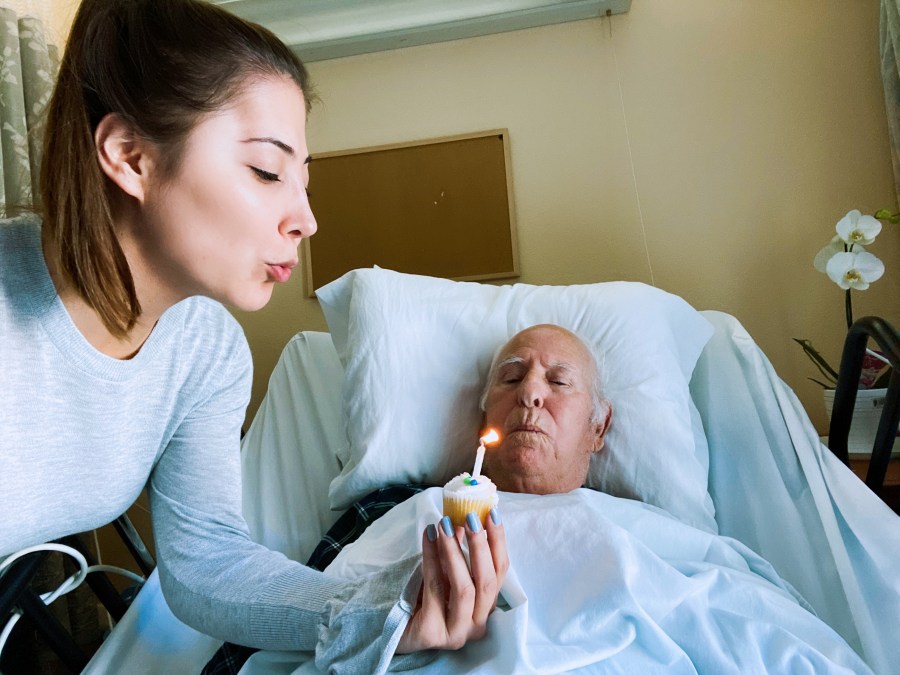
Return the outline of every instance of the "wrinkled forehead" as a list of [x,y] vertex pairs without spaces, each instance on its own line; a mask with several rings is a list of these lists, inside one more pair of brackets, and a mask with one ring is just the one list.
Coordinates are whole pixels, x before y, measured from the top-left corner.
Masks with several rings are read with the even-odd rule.
[[511,363],[539,363],[545,367],[564,368],[587,376],[591,369],[593,361],[590,351],[578,336],[564,328],[553,325],[539,325],[520,331],[502,348],[498,360],[498,364]]

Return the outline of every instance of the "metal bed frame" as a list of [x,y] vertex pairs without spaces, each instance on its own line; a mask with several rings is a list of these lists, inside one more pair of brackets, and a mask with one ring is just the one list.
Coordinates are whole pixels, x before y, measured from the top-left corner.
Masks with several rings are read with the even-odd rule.
[[849,466],[848,439],[866,347],[869,338],[874,339],[890,363],[892,371],[865,481],[866,485],[881,497],[885,478],[900,420],[900,333],[885,320],[874,316],[859,318],[849,329],[844,345],[834,399],[831,423],[829,429],[829,448],[839,459]]
[[[75,642],[73,638],[31,587],[32,580],[49,555],[51,551],[39,551],[24,556],[9,567],[0,579],[0,626],[4,625],[15,610],[19,610],[23,613],[22,621],[31,624],[68,670],[78,673],[86,666],[90,658]],[[116,623],[125,615],[128,605],[104,572],[95,571],[88,574],[85,580]],[[145,576],[149,576],[155,566],[155,561],[127,515],[123,514],[112,523]],[[79,535],[71,535],[55,541],[73,548],[84,556],[89,566],[97,563]]]

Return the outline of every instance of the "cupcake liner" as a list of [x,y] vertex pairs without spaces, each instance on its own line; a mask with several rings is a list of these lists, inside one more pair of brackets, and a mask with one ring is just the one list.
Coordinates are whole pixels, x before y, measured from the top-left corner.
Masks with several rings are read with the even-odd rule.
[[450,518],[454,526],[465,526],[465,520],[468,513],[475,513],[484,526],[489,512],[498,502],[498,498],[496,494],[487,497],[475,498],[445,493],[443,495],[443,513]]

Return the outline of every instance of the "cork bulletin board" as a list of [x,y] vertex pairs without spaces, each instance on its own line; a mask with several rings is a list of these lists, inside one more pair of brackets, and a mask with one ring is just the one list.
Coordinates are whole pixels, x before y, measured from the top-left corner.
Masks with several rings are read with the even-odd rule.
[[318,233],[303,242],[306,296],[313,297],[315,290],[353,269],[377,266],[402,272],[461,280],[489,280],[519,277],[518,251],[511,185],[508,131],[501,129],[456,136],[313,155],[310,167],[310,201],[318,223]]

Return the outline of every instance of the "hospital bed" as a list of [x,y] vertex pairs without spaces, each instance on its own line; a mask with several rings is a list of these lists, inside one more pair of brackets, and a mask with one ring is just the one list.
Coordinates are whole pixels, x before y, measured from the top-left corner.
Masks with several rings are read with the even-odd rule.
[[[293,559],[303,562],[342,511],[379,473],[346,451],[354,433],[352,418],[365,416],[354,397],[383,395],[358,386],[365,377],[392,379],[391,370],[406,361],[463,360],[483,342],[495,347],[524,324],[553,321],[595,336],[609,353],[599,359],[602,373],[614,376],[633,367],[636,380],[669,372],[689,396],[684,411],[688,448],[701,472],[698,503],[715,521],[691,523],[739,541],[770,562],[780,577],[798,591],[820,618],[837,631],[877,674],[896,672],[900,661],[900,574],[900,519],[821,442],[803,407],[735,317],[716,311],[695,312],[684,304],[671,314],[669,304],[683,301],[638,284],[615,283],[568,287],[497,287],[417,278],[378,270],[354,272],[319,293],[331,333],[304,331],[294,336],[285,347],[270,379],[268,392],[242,443],[244,510],[253,538]],[[154,573],[84,672],[175,673],[198,672],[221,643],[184,626],[168,609]],[[425,405],[445,406],[464,418],[476,414],[459,401],[472,397],[474,383],[484,376],[491,355],[486,346],[461,373],[432,374],[396,396],[423,398],[419,385],[453,389]],[[642,329],[674,344],[672,354],[645,353],[643,364],[621,364],[608,355],[623,349],[663,349],[639,327],[647,318],[658,323]],[[626,419],[633,412],[620,405],[614,423],[622,432],[665,421],[665,413],[650,407],[648,420]],[[607,492],[665,503],[669,497],[650,484],[629,495],[629,485],[606,484]],[[690,490],[691,472],[668,464],[676,489]],[[401,456],[409,441],[394,427],[389,441]],[[425,482],[410,459],[414,475],[399,475],[396,482]],[[439,428],[434,434],[457,444],[456,429]],[[661,363],[670,356],[681,364],[668,370]],[[604,299],[596,308],[584,306],[595,295]],[[464,428],[459,438],[472,438],[477,429]],[[291,671],[270,661],[273,672]],[[609,437],[614,450],[624,439]],[[606,393],[617,407],[616,390]]]

